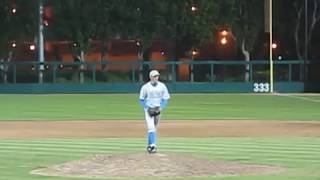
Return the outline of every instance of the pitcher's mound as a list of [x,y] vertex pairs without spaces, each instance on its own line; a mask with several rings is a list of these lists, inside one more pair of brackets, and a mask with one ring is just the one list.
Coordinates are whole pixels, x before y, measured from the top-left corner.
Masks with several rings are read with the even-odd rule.
[[250,164],[246,164],[224,161],[215,161],[184,154],[162,153],[151,154],[143,153],[138,154],[98,155],[94,155],[81,160],[74,161],[59,165],[55,165],[50,167],[36,169],[31,172],[33,174],[49,176],[87,177],[95,177],[100,178],[113,177],[184,177],[207,176],[218,176],[243,175],[266,174],[280,172],[282,168],[273,166]]

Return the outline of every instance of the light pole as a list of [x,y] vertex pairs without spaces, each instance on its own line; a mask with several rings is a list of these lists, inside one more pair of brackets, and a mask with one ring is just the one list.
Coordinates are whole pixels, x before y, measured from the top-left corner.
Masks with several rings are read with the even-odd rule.
[[273,59],[272,59],[273,57],[272,48],[273,50],[272,46],[273,42],[272,25],[272,0],[269,0],[269,51],[270,71],[269,75],[270,73],[270,93],[273,93]]
[[38,53],[39,69],[38,68],[39,76],[39,83],[42,84],[43,82],[43,76],[44,64],[43,66],[44,60],[44,45],[43,28],[43,1],[41,0],[39,0],[39,14],[38,31]]
[[306,81],[307,75],[307,67],[306,62],[308,58],[308,2],[307,0],[303,1],[305,2],[305,52],[304,56],[303,71],[303,80]]

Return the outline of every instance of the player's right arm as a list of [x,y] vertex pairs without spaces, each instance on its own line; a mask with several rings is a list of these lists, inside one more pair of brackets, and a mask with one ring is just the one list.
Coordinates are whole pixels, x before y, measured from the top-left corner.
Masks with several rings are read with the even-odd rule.
[[146,90],[146,86],[143,86],[140,91],[139,102],[144,109],[147,109],[148,108],[146,102],[146,98],[147,94]]

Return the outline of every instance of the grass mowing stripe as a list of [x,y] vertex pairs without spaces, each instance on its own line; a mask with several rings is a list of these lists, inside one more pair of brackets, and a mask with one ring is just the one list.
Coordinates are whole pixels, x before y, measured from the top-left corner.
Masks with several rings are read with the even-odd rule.
[[[230,150],[229,152],[228,149],[224,148],[216,149],[198,148],[194,148],[176,147],[172,147],[172,149],[184,149],[202,152],[207,151],[222,151],[222,153],[228,154],[247,153],[251,153],[249,154],[256,153],[260,153],[258,154],[265,153],[275,153],[282,156],[291,155],[289,156],[307,157],[305,158],[309,157],[315,159],[315,157],[320,157],[320,153],[309,153],[307,150],[303,152],[299,152],[281,151],[276,151],[260,150],[255,150],[247,149],[241,150],[237,149],[236,151]],[[164,146],[163,148],[165,148]]]
[[211,153],[211,155],[220,155],[232,157],[239,157],[248,154],[247,156],[253,159],[268,159],[272,158],[283,159],[287,159],[299,161],[308,161],[319,162],[320,164],[320,159],[315,159],[314,156],[298,156],[283,154],[275,154],[270,152],[264,153],[259,153],[237,152],[214,152],[216,153]]
[[[220,141],[219,142],[217,141],[202,143],[198,142],[187,142],[189,141],[181,142],[174,142],[174,144],[179,145],[186,145],[209,146],[213,146],[222,145],[226,147],[230,146],[231,147],[232,147],[236,145],[238,147],[250,147],[255,146],[267,148],[286,148],[290,147],[290,149],[292,148],[299,149],[302,147],[306,147],[312,149],[312,148],[317,149],[319,149],[320,147],[320,141],[319,144],[300,144],[298,145],[293,142],[289,142],[284,140],[282,143],[271,143],[267,144],[263,143],[250,143],[239,141],[228,142]],[[165,144],[167,143],[169,144],[171,142],[165,141],[160,141],[161,144]]]
[[226,144],[229,143],[234,143],[235,141],[243,143],[248,143],[248,144],[252,143],[256,143],[269,144],[267,143],[274,144],[283,144],[283,142],[291,143],[298,146],[306,144],[314,145],[315,144],[319,144],[320,146],[320,139],[315,137],[309,138],[245,138],[240,137],[236,138],[188,138],[169,138],[165,140],[168,142],[181,142],[183,143],[188,142],[192,142],[201,143],[205,144],[209,142],[222,142]]
[[[109,151],[64,151],[58,152],[54,151],[48,152],[50,151],[39,151],[35,152],[29,151],[14,151],[15,153],[15,155],[30,155],[35,154],[39,156],[74,156],[75,154],[84,155],[102,154],[117,154],[133,152],[132,150],[117,149],[115,153],[115,150]],[[2,153],[6,153],[9,154],[13,151],[2,151]],[[145,152],[144,150],[140,152]]]
[[107,142],[110,143],[119,143],[119,142],[123,143],[127,143],[127,144],[139,142],[146,141],[146,139],[132,140],[119,139],[115,140],[104,139],[103,141],[96,141],[86,140],[84,139],[80,140],[78,139],[73,141],[71,140],[66,140],[62,139],[55,141],[43,139],[44,140],[36,140],[38,141],[32,140],[26,140],[8,141],[0,140],[0,143],[17,143],[21,142],[34,143],[46,143],[63,144],[84,144],[82,143],[89,144],[102,144]]
[[[292,147],[296,147],[298,148],[303,146],[306,147],[310,147],[319,148],[320,146],[320,141],[308,143],[299,143],[298,145],[296,141],[290,141],[287,139],[283,139],[281,142],[277,143],[267,143],[263,141],[257,142],[246,141],[238,139],[231,140],[227,141],[225,139],[219,140],[214,139],[210,140],[202,141],[188,141],[184,139],[180,139],[179,141],[171,141],[173,140],[166,138],[159,140],[159,142],[164,144],[167,143],[182,144],[182,145],[191,144],[191,145],[195,144],[200,146],[204,146],[220,144],[228,145],[232,146],[236,144],[247,146],[256,145],[263,147],[264,146],[268,147],[275,146],[280,147],[282,146],[287,148],[289,144]],[[113,140],[105,139],[102,141],[90,141],[86,140],[76,141],[65,141],[63,138],[62,140],[56,141],[47,140],[29,141],[24,140],[12,141],[1,141],[0,139],[0,144],[4,145],[12,143],[18,143],[25,142],[31,144],[39,144],[37,143],[46,144],[56,144],[67,145],[71,144],[80,145],[86,145],[90,144],[94,145],[109,144],[113,143],[118,144],[120,143],[125,144],[129,144],[144,143],[145,141],[144,139],[134,140],[129,140],[119,139]],[[303,141],[308,141],[308,139],[307,139]]]
[[[45,151],[52,152],[50,151],[59,152],[89,152],[106,151],[110,151],[124,148],[137,149],[142,149],[145,147],[140,145],[132,146],[105,146],[101,147],[95,146],[96,147],[90,146],[85,147],[77,146],[62,147],[56,146],[31,146],[33,147],[27,146],[21,146],[17,145],[17,146],[5,146],[0,147],[0,152],[8,151],[12,150],[31,151]],[[304,157],[306,158],[310,156],[313,158],[316,156],[316,157],[320,157],[320,152],[315,152],[309,151],[309,149],[302,151],[274,150],[267,149],[261,148],[254,148],[253,150],[251,146],[250,148],[242,149],[237,149],[237,153],[241,152],[250,153],[276,153],[279,155],[285,154],[286,155],[295,155],[300,157]],[[203,151],[220,151],[229,152],[227,151],[231,148],[221,147],[217,148],[217,147],[213,148],[203,147],[199,147],[174,146],[171,145],[167,146],[161,146],[161,148],[188,149],[188,150]],[[233,152],[232,148],[230,152],[234,153],[234,150]]]
[[17,147],[2,147],[0,148],[0,152],[3,151],[16,150],[27,151],[31,150],[32,151],[43,151],[66,152],[92,152],[100,150],[100,151],[109,150],[115,150],[127,148],[130,149],[135,149],[140,148],[145,146],[130,146],[132,147],[124,146],[119,146],[117,147],[113,146],[98,148],[93,147],[89,148],[69,148],[51,147],[36,147],[28,148],[16,146]]
[[[312,157],[310,157],[310,159],[288,156],[290,157],[284,156],[271,156],[269,155],[261,156],[261,154],[253,154],[247,155],[244,153],[245,154],[226,153],[222,152],[216,153],[218,152],[205,152],[204,154],[211,157],[211,159],[220,159],[231,160],[244,161],[263,162],[267,160],[271,160],[277,162],[281,162],[285,159],[286,162],[297,162],[295,163],[302,162],[308,162],[318,164],[320,163],[320,159],[316,160]],[[181,149],[168,149],[164,150],[167,152],[180,153],[192,153],[190,154],[198,153],[203,154],[200,152],[191,150]]]
[[64,144],[84,144],[82,143],[89,144],[100,144],[108,142],[109,143],[118,143],[120,142],[126,144],[134,143],[138,142],[142,142],[142,141],[146,142],[146,140],[145,138],[133,139],[135,138],[130,139],[125,138],[121,138],[113,139],[115,138],[88,139],[66,139],[62,138],[64,139],[52,139],[28,140],[0,140],[0,143],[18,143],[22,142],[35,143],[45,143]]
[[28,143],[11,143],[9,144],[0,144],[0,149],[2,148],[11,147],[15,147],[32,148],[36,148],[40,146],[43,147],[48,147],[48,148],[52,147],[71,148],[91,148],[100,147],[98,148],[104,147],[108,147],[110,146],[122,148],[120,147],[140,147],[145,145],[142,143],[136,143],[128,144],[120,143],[114,144],[116,143],[111,144],[107,143],[101,144],[93,144],[95,145],[89,144],[55,144],[49,143],[51,144],[45,143],[30,144]]
[[[315,138],[307,138],[299,141],[299,139],[287,139],[275,140],[275,142],[269,139],[265,139],[257,140],[253,141],[252,139],[234,138],[222,138],[224,139],[216,138],[207,139],[203,140],[202,138],[195,139],[175,138],[161,138],[159,141],[161,144],[162,142],[167,143],[173,142],[176,144],[182,143],[183,144],[197,144],[198,146],[202,145],[217,144],[222,144],[229,145],[233,146],[236,142],[247,147],[248,146],[254,145],[258,144],[259,146],[268,148],[269,147],[296,147],[298,148],[302,146],[307,147],[307,146],[315,148],[320,148],[320,140]],[[127,139],[114,139],[101,139],[93,141],[89,139],[79,140],[67,140],[63,139],[57,140],[46,140],[45,143],[50,143],[52,142],[56,144],[99,144],[108,142],[109,143],[113,142],[118,144],[119,142],[128,144],[133,143],[144,143],[146,139],[131,139],[133,140]],[[26,142],[37,142],[44,143],[44,140],[36,140],[28,141]],[[0,141],[0,143],[5,142],[21,142],[21,140],[16,141]]]
[[[33,152],[38,153],[49,153],[54,154],[75,153],[100,153],[113,152],[117,151],[118,152],[124,152],[133,151],[131,150],[125,150],[119,149],[114,148],[114,149],[96,150],[92,149],[92,150],[58,150],[52,149],[54,150],[44,149],[34,149],[30,151],[22,149],[13,149],[1,150],[0,152],[3,153],[9,153],[13,151],[17,152],[18,153],[25,154],[25,153],[29,154]],[[144,148],[143,149],[144,151]]]
[[199,146],[195,144],[196,145],[193,145],[198,147],[194,147],[191,144],[182,146],[183,145],[178,145],[170,144],[166,145],[162,144],[159,146],[163,146],[182,147],[188,149],[188,148],[201,150],[202,149],[219,150],[228,149],[232,149],[237,148],[238,151],[246,151],[246,149],[250,149],[252,151],[256,151],[265,152],[269,151],[270,152],[283,152],[295,154],[305,153],[306,154],[320,154],[319,150],[318,148],[306,148],[300,147],[299,149],[287,147],[286,148],[268,147],[268,148],[257,146],[246,146],[248,147],[240,146],[236,146],[238,145],[232,146],[217,145],[211,146]]
[[319,152],[320,146],[306,146],[292,147],[291,144],[286,144],[284,143],[279,146],[281,144],[271,144],[267,146],[264,146],[260,144],[251,144],[249,145],[236,142],[232,143],[234,144],[216,143],[210,143],[202,144],[185,142],[187,143],[175,143],[161,142],[160,145],[174,146],[178,146],[191,147],[196,146],[195,148],[201,147],[214,148],[233,148],[248,149],[246,148],[257,149],[276,150],[296,151],[303,151],[307,148],[310,151],[314,151]]
[[[263,148],[264,152],[266,150],[277,150],[286,151],[289,153],[302,153],[306,151],[299,151],[302,150],[307,147],[300,146],[298,149],[298,147],[294,147],[292,148],[285,144],[281,145],[284,147],[278,147],[274,145],[266,146],[268,147],[263,147],[259,144],[260,145],[250,146],[244,146],[234,143],[227,146],[224,144],[210,144],[206,143],[204,147],[198,144],[185,144],[187,143],[182,144],[174,143],[176,144],[169,143],[163,142],[165,143],[161,143],[161,145],[176,146],[181,146],[188,147],[188,146],[192,147],[196,146],[195,148],[201,149],[201,147],[208,148],[210,148],[214,150],[221,148],[235,147],[243,149],[248,149],[246,148],[250,147],[250,149],[256,149],[258,150]],[[109,146],[128,147],[140,147],[139,143],[124,143],[120,142],[115,143],[103,142],[103,144],[94,144],[95,147],[102,146]],[[67,148],[67,147],[74,148],[82,147],[85,148],[90,148],[90,145],[83,143],[75,145],[76,144],[65,144],[61,145],[62,147]],[[39,146],[40,144],[38,143],[34,144],[29,144],[31,143],[25,144],[19,143],[19,145],[11,145],[14,146],[24,146],[24,148],[33,147],[30,145]],[[54,146],[55,147],[60,146],[56,144],[49,144],[45,143],[47,144],[41,144],[44,147],[50,147]],[[314,147],[314,149],[309,147],[308,148],[308,152],[318,151],[319,147]],[[0,148],[6,146],[10,145],[10,143],[1,143],[2,145]],[[140,142],[141,146],[143,146],[143,143],[141,143]],[[293,152],[288,152],[290,151],[295,151]]]
[[[237,159],[245,157],[246,159],[263,161],[267,159],[291,160],[292,161],[303,161],[318,162],[319,164],[320,160],[320,159],[314,159],[311,157],[309,157],[309,159],[297,157],[287,156],[280,156],[269,154],[264,155],[258,154],[250,154],[250,155],[243,153],[231,153],[217,152],[211,153],[213,152],[203,152],[203,156],[204,155],[208,157],[214,158],[218,157],[223,158],[229,157],[227,158]],[[188,151],[188,153],[192,153],[192,151]],[[171,150],[174,151],[176,150]]]
[[[160,152],[171,152],[196,153],[204,154],[214,156],[229,157],[236,158],[244,156],[251,159],[268,159],[272,158],[283,159],[287,159],[299,161],[308,161],[319,162],[320,164],[320,159],[315,159],[315,158],[311,156],[305,157],[307,156],[296,156],[288,155],[284,156],[284,155],[273,154],[267,153],[268,154],[254,153],[249,153],[251,155],[247,155],[245,154],[249,154],[244,152],[243,153],[239,152],[223,152],[219,151],[213,152],[208,151],[206,152],[201,152],[190,149],[161,149]],[[104,154],[113,154],[115,153],[114,149],[113,151],[65,151],[61,152],[55,151],[5,151],[1,152],[4,153],[8,154],[4,156],[0,155],[2,161],[6,159],[7,155],[21,155],[26,154],[35,156],[33,159],[49,156],[66,156],[66,157],[78,155],[79,156],[83,155]],[[143,150],[137,151],[130,150],[126,150],[122,151],[117,149],[116,153],[131,152],[131,153],[138,152],[146,152]],[[23,160],[23,156],[22,158],[18,158],[19,160]],[[13,157],[14,158],[9,158],[12,160],[16,159]],[[27,159],[30,157],[26,157]]]
[[[64,144],[62,145],[42,143],[31,143],[33,144],[27,143],[1,143],[0,149],[19,149],[17,148],[28,150],[33,150],[43,148],[51,148],[55,150],[60,150],[57,148],[71,148],[75,149],[79,148],[84,149],[92,149],[101,150],[114,149],[114,147],[135,148],[144,147],[143,143],[132,143],[130,144],[126,143],[124,144],[120,142],[112,143],[105,142],[102,144],[98,144],[90,145],[82,143],[83,144]],[[291,148],[287,146],[283,147],[278,147],[274,146],[262,147],[260,145],[252,146],[238,146],[239,145],[234,143],[232,147],[237,147],[239,152],[239,150],[243,151],[247,151],[246,149],[250,148],[251,152],[257,151],[262,152],[270,151],[272,152],[276,152],[280,151],[286,153],[299,155],[306,154],[320,154],[317,147],[313,148],[308,147],[307,151],[303,150],[307,147]],[[225,144],[206,144],[206,146],[201,146],[197,144],[183,144],[161,143],[161,146],[172,146],[177,147],[182,146],[185,148],[191,148],[200,150],[203,149],[217,150],[226,149],[231,146],[225,146]]]
[[236,149],[237,150],[224,148],[219,149],[215,149],[199,148],[187,148],[178,146],[174,147],[170,146],[172,147],[162,147],[164,150],[169,149],[171,150],[172,149],[192,151],[197,152],[204,152],[209,151],[218,153],[223,154],[255,154],[264,155],[283,156],[281,157],[289,156],[301,158],[305,158],[318,159],[320,160],[320,154],[318,153],[308,153],[308,150],[307,150],[303,152],[295,153],[296,152],[293,153],[289,151],[269,151],[262,149],[258,150],[246,149],[240,149],[242,150]]
[[[305,151],[301,153],[286,151],[270,151],[263,149],[254,150],[250,149],[237,149],[237,152],[225,150],[229,148],[214,149],[210,148],[209,149],[205,147],[204,148],[194,147],[187,148],[182,146],[183,147],[177,146],[169,146],[170,148],[178,150],[182,150],[190,152],[196,152],[200,150],[203,151],[217,151],[221,153],[219,154],[233,154],[248,153],[254,155],[258,153],[260,157],[262,155],[260,154],[269,153],[276,153],[278,154],[274,157],[284,157],[288,156],[288,154],[291,156],[298,155],[297,159],[304,158],[309,158],[314,159],[315,155],[319,153],[308,153],[308,150]],[[15,150],[22,150],[24,151],[31,150],[34,152],[44,151],[47,152],[55,152],[52,154],[57,154],[57,152],[78,153],[102,153],[107,151],[110,152],[121,149],[121,147],[115,147],[113,146],[108,148],[104,147],[103,148],[99,147],[93,147],[86,149],[75,149],[71,147],[71,149],[65,149],[67,148],[62,149],[57,147],[52,147],[48,148],[44,147],[34,147],[30,149],[23,147],[9,148],[11,147],[2,147],[0,152],[3,152]],[[132,146],[131,149],[133,148],[142,149],[142,147],[138,146]],[[167,147],[163,147],[164,150]],[[318,157],[320,156],[315,156]]]
[[[2,164],[5,163],[11,163],[16,164],[16,162],[23,162],[25,161],[30,162],[34,162],[41,161],[45,158],[51,157],[55,157],[59,156],[59,158],[63,158],[63,159],[67,160],[71,158],[80,158],[84,156],[86,154],[74,154],[76,153],[70,154],[65,154],[61,153],[57,154],[52,154],[43,152],[43,153],[29,152],[23,153],[17,152],[11,153],[13,152],[8,152],[7,155],[0,155],[1,159],[0,161]],[[28,156],[19,156],[21,155],[30,155]]]

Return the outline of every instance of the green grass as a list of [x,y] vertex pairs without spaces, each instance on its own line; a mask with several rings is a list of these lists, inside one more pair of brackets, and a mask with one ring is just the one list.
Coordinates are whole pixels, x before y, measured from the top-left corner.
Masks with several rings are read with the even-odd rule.
[[[314,95],[303,96],[291,95],[265,95],[243,94],[173,94],[168,107],[164,113],[163,118],[168,119],[231,119],[276,120],[320,120],[320,96]],[[0,95],[0,120],[71,120],[86,119],[90,120],[109,119],[139,119],[143,118],[142,109],[138,102],[138,94],[123,94],[119,95],[101,94],[88,94],[58,95],[54,94],[52,95]]]
[[[281,166],[287,168],[283,173],[271,175],[248,176],[213,177],[196,178],[203,180],[300,180],[320,180],[320,137],[315,137],[311,138],[159,138],[160,151],[166,152],[189,153],[210,159],[218,159],[248,163],[255,163]],[[314,95],[265,95],[243,94],[173,94],[168,107],[163,114],[163,119],[241,119],[268,120],[320,120],[320,96]],[[61,163],[73,160],[81,159],[87,156],[99,153],[133,153],[145,151],[145,138],[139,139],[122,138],[118,139],[109,138],[105,139],[38,139],[22,140],[4,139],[0,139],[0,180],[69,180],[73,178],[35,176],[30,174],[31,169]],[[90,120],[109,119],[143,119],[142,109],[138,103],[138,94],[115,95],[99,94],[82,94],[64,95],[54,94],[52,95],[0,95],[0,120],[8,120],[12,121],[21,120],[81,120],[86,119]],[[191,180],[195,178],[183,178]]]
[[[318,180],[320,177],[320,138],[297,138],[295,139],[289,138],[276,139],[264,138],[189,138],[161,138],[159,144],[161,152],[166,152],[189,153],[210,159],[217,159],[247,163],[254,163],[281,166],[286,170],[278,174],[268,175],[245,176],[223,177],[189,178],[207,180],[211,179],[218,180],[254,180],[258,179],[273,180],[282,180],[286,179],[303,180]],[[78,160],[90,155],[104,153],[108,154],[121,153],[136,153],[145,151],[145,139],[111,139],[49,139],[27,140],[0,140],[0,179],[13,180],[44,180],[66,180],[71,178],[34,176],[29,173],[34,168],[63,163],[72,160]]]

